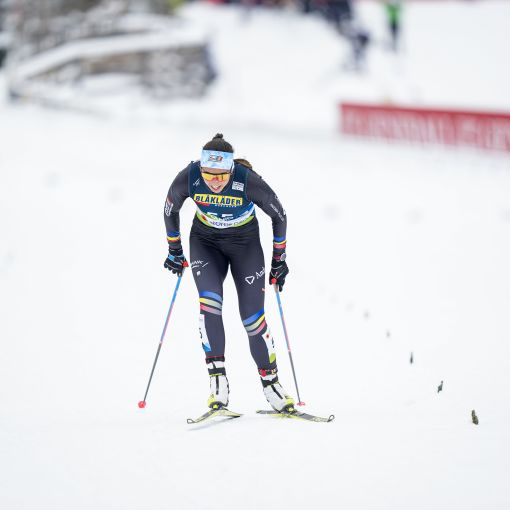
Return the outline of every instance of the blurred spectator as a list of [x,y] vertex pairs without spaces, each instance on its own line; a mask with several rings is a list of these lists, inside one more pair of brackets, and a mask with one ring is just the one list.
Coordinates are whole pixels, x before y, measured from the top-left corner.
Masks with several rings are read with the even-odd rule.
[[345,63],[345,68],[360,71],[364,68],[366,57],[366,51],[370,42],[370,34],[356,21],[352,6],[352,0],[326,0],[321,9],[320,4],[320,0],[312,0],[312,9],[315,7],[323,12],[327,20],[333,24],[341,35],[347,39],[351,47],[351,55],[348,62]]
[[341,30],[342,35],[346,37],[350,43],[352,52],[350,60],[345,65],[345,69],[351,69],[355,71],[363,71],[366,61],[366,52],[370,42],[370,33],[365,29],[353,21],[343,22]]
[[390,35],[390,45],[393,51],[397,52],[399,47],[399,42],[401,27],[401,18],[402,6],[400,0],[391,0],[385,2],[385,7],[387,20],[387,24]]
[[347,24],[352,21],[353,15],[352,9],[351,0],[326,0],[326,11],[325,9],[326,18],[330,21],[341,31],[341,27]]

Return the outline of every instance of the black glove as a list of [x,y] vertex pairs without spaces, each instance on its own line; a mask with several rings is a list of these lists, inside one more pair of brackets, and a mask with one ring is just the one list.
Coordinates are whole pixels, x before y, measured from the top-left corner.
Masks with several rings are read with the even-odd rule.
[[286,256],[285,252],[280,255],[273,255],[271,266],[271,270],[269,278],[269,283],[277,285],[280,292],[282,291],[286,276],[289,272],[288,266],[285,261]]
[[164,263],[164,267],[171,271],[173,273],[181,277],[185,267],[188,267],[188,264],[184,256],[182,248],[176,248],[176,249],[169,247],[169,253]]

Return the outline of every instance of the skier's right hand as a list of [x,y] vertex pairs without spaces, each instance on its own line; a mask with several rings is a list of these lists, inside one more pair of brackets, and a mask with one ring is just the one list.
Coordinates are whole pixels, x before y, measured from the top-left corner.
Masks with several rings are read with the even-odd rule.
[[169,247],[169,252],[167,257],[164,263],[164,267],[171,271],[173,273],[181,277],[185,267],[188,267],[188,264],[184,256],[182,248],[173,248]]

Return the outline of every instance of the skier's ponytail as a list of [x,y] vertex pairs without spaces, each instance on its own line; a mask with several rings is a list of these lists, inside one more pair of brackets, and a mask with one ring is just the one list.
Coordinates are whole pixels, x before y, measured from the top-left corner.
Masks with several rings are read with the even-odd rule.
[[251,164],[248,160],[241,158],[237,158],[233,160],[235,161],[234,162],[242,165],[250,169],[251,170],[253,170],[253,168]]

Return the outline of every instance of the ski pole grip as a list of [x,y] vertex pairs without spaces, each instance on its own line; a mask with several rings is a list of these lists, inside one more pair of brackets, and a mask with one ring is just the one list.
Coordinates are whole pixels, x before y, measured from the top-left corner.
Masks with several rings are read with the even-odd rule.
[[189,267],[189,263],[185,260],[183,264],[183,267]]
[[272,285],[273,283],[273,285],[277,283],[277,279],[276,278],[272,278],[271,283]]

